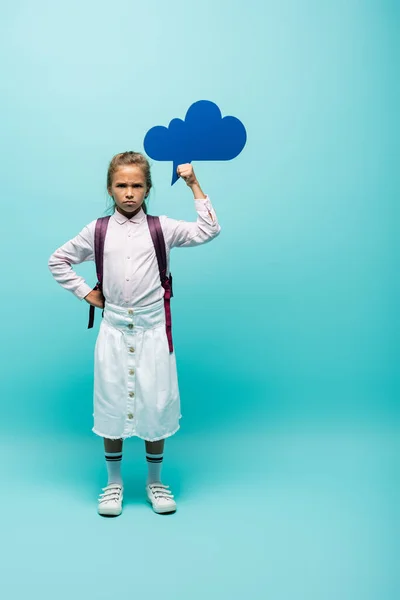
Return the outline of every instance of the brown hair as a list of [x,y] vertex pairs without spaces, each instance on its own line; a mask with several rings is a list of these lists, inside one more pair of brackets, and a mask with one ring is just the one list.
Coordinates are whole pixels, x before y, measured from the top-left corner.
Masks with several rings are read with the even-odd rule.
[[[140,167],[143,171],[148,192],[149,193],[152,187],[152,183],[150,169],[150,165],[146,157],[141,153],[130,151],[120,153],[115,155],[110,162],[107,174],[107,191],[112,185],[113,177],[116,171],[120,166],[133,165]],[[147,214],[147,206],[145,202],[143,202],[142,207],[145,213]],[[113,205],[110,209],[115,210],[116,205],[114,200]]]

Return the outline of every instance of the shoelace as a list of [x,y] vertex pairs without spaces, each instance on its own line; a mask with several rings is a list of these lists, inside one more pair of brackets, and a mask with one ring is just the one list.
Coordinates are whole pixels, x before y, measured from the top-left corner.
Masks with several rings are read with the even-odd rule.
[[149,487],[156,499],[160,498],[163,499],[169,499],[174,498],[174,496],[168,488],[170,487],[162,484],[150,484]]
[[122,491],[120,487],[112,486],[105,486],[107,487],[103,488],[102,487],[103,493],[99,495],[99,501],[100,503],[107,502],[111,500],[119,500]]

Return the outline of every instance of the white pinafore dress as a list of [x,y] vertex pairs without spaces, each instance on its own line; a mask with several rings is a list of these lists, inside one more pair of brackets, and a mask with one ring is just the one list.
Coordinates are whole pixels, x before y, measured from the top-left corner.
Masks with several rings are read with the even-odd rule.
[[163,299],[150,305],[137,308],[122,307],[105,302],[104,311],[95,346],[94,359],[94,388],[93,409],[94,425],[92,430],[96,435],[111,439],[123,439],[134,436],[150,441],[156,441],[173,435],[180,427],[179,421],[181,417],[179,392],[175,352],[170,353],[166,331],[166,321]]

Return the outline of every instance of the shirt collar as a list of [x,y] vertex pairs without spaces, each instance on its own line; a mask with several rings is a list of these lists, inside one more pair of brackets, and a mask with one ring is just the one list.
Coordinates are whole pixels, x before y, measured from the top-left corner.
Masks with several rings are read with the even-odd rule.
[[115,211],[112,216],[119,224],[123,224],[127,222],[137,223],[137,224],[142,222],[145,218],[146,214],[142,208],[141,208],[139,212],[132,218],[129,219],[116,210]]

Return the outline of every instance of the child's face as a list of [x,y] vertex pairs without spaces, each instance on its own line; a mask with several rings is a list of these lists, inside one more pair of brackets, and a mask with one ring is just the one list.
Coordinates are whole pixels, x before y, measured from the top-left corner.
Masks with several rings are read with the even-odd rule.
[[119,166],[114,174],[111,188],[108,188],[108,192],[113,198],[118,208],[125,213],[134,213],[139,211],[142,204],[147,196],[148,192],[146,185],[144,172],[141,168],[135,165]]

